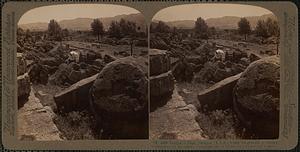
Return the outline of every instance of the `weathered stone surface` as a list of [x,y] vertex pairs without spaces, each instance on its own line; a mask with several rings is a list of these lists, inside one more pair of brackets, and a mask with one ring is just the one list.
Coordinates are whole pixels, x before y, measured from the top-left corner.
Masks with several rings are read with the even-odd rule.
[[45,65],[54,66],[59,66],[57,65],[61,64],[61,62],[55,58],[53,57],[48,57],[44,58],[41,58],[40,60],[41,64]]
[[214,71],[213,80],[214,82],[218,82],[230,76],[231,76],[231,71],[230,73],[231,69],[227,68],[226,69],[222,69],[218,68],[219,69],[216,69],[215,73]]
[[271,56],[256,61],[249,65],[247,69],[243,73],[238,81],[234,90],[234,108],[237,113],[239,119],[250,129],[257,133],[262,138],[278,138],[279,132],[279,104],[280,74],[280,65],[278,56]]
[[167,95],[171,95],[174,89],[174,78],[171,71],[170,71],[168,72],[167,72],[157,76],[154,76],[150,77],[150,96],[153,97],[158,97]]
[[51,108],[44,108],[42,104],[40,103],[39,99],[36,98],[32,90],[28,99],[28,100],[23,107],[18,110],[17,117],[17,125],[18,123],[17,131],[18,139],[23,140],[27,140],[48,141],[58,141],[62,140],[60,136],[60,133],[58,129],[55,124],[54,124],[52,119],[54,114],[51,110]]
[[23,53],[17,53],[17,76],[24,75],[22,74],[26,73],[27,69],[27,66],[26,61],[23,55]]
[[145,74],[147,72],[139,66],[145,66],[144,63],[137,62],[134,57],[126,57],[128,58],[123,58],[107,64],[99,74],[96,80],[93,85],[93,89],[91,91],[94,105],[101,109],[113,112],[129,112],[138,111],[144,108],[147,104],[147,88],[148,80]]
[[36,63],[32,65],[28,72],[29,78],[30,76],[30,81],[34,83],[36,83],[47,84],[48,80],[48,74],[54,71],[51,71],[57,69],[55,68],[50,68],[50,66],[44,65],[37,63]]
[[215,84],[209,88],[198,94],[198,99],[200,103],[201,107],[201,108],[205,108],[205,110],[225,109],[231,106],[232,106],[233,96],[232,98],[232,93],[233,89],[241,75],[241,73],[234,76],[230,77],[229,77]]
[[248,58],[243,57],[243,58],[240,59],[240,63],[245,66],[248,66],[250,62]]
[[24,101],[27,100],[28,97],[30,92],[30,82],[29,77],[27,73],[24,74],[17,77],[18,93],[18,100],[19,102],[17,103],[21,104],[24,104]]
[[149,55],[150,57],[150,76],[157,75],[164,73],[170,70],[170,59],[167,53],[167,51],[163,50],[154,49],[150,49]]
[[101,123],[106,133],[111,133],[113,138],[148,138],[148,88],[147,67],[145,63],[147,62],[146,58],[126,57],[127,58],[122,58],[107,64],[99,74],[90,91],[91,93],[91,99],[90,101],[92,109],[99,123]]
[[68,77],[72,70],[72,67],[64,63],[60,65],[59,65],[58,69],[54,74],[49,77],[49,83],[58,85],[62,85],[69,81]]
[[193,63],[189,63],[187,60],[183,59],[177,62],[177,64],[172,67],[172,73],[177,81],[179,82],[184,81],[191,82],[193,78],[194,74],[194,71],[200,71],[200,70],[202,67],[202,65],[197,66]]
[[105,54],[103,58],[103,59],[105,63],[109,63],[116,60],[116,58],[110,55],[106,54]]
[[194,106],[190,104],[187,106],[183,99],[178,93],[176,88],[175,88],[172,95],[171,99],[165,105],[150,113],[150,133],[149,138],[153,140],[162,139],[167,139],[190,140],[202,140],[206,139],[201,128],[195,120],[195,118],[198,114],[198,112]]
[[59,112],[67,112],[85,109],[86,108],[88,108],[89,104],[89,91],[94,82],[97,77],[98,74],[95,75],[85,79],[83,79],[72,85],[66,89],[59,93],[54,96],[54,100],[56,104],[57,108]]
[[69,81],[72,83],[78,82],[78,81],[82,79],[82,72],[81,71],[73,70],[72,70],[68,76]]
[[250,63],[251,62],[253,62],[257,60],[261,59],[261,57],[253,53],[252,52],[249,56]]

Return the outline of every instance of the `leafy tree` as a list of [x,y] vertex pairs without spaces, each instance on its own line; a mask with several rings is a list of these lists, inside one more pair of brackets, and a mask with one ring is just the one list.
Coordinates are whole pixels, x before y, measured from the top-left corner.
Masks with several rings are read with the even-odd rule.
[[208,26],[205,21],[205,20],[200,17],[198,18],[196,19],[198,20],[196,20],[194,29],[196,33],[196,34],[200,36],[200,38],[207,39],[208,39]]
[[247,39],[247,35],[250,34],[251,30],[250,24],[248,20],[245,18],[241,18],[239,22],[238,23],[238,29],[239,33],[245,36],[245,40]]
[[277,21],[275,20],[270,19],[272,18],[268,18],[266,22],[266,27],[267,25],[269,35],[272,36],[276,37],[277,55],[278,53],[279,50],[278,49],[279,42],[280,32],[280,28]]
[[101,37],[104,33],[103,23],[98,19],[94,19],[92,23],[91,22],[91,27],[94,35],[97,35],[98,42],[100,39],[100,35]]
[[50,21],[48,25],[48,33],[50,37],[53,37],[58,40],[61,39],[61,28],[58,23],[58,22],[53,19],[51,20]]
[[110,26],[108,30],[108,32],[111,37],[115,37],[119,39],[126,36],[130,37],[134,37],[138,35],[137,30],[138,29],[135,22],[127,21],[123,19],[122,18],[119,22],[115,21],[111,22]]
[[160,20],[154,29],[154,32],[163,33],[169,33],[170,32],[170,28],[165,22],[161,21]]
[[263,41],[263,38],[268,38],[269,36],[268,30],[266,24],[263,20],[259,20],[257,23],[255,30],[256,35],[262,38],[261,41]]
[[109,35],[112,37],[121,38],[121,30],[119,25],[118,22],[114,21],[112,21],[108,30]]

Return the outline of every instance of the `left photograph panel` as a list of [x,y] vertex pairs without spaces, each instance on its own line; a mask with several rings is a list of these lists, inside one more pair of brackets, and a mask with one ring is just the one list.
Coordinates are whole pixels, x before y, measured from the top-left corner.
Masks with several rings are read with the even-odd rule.
[[19,140],[41,140],[45,141],[62,140],[91,140],[114,139],[148,139],[148,58],[147,26],[143,15],[138,11],[132,8],[124,6],[103,4],[63,4],[61,5],[53,5],[35,8],[28,11],[19,19],[17,33],[17,74],[18,96],[17,132]]

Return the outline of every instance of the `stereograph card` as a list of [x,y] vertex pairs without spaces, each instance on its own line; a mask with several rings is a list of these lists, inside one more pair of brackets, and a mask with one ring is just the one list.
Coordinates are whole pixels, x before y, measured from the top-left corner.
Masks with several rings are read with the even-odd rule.
[[107,150],[111,149],[164,150],[287,150],[296,148],[298,141],[298,9],[294,3],[285,1],[230,2],[174,1],[125,1],[121,0],[109,1],[65,1],[59,0],[49,1],[39,0],[35,1],[9,1],[2,4],[2,143],[5,150]]

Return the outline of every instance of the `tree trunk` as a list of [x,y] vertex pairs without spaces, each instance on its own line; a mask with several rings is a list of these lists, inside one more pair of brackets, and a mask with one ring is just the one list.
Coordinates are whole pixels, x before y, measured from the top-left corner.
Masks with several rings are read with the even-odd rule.
[[247,39],[247,34],[243,35],[245,36],[245,42]]
[[97,38],[99,42],[99,34],[97,34]]

